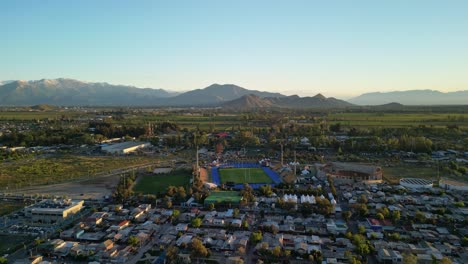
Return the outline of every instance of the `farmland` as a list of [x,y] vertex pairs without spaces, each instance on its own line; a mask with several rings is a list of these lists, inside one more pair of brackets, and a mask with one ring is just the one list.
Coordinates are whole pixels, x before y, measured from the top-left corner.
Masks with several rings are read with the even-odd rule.
[[468,113],[382,113],[332,113],[327,115],[326,119],[332,123],[339,123],[344,126],[353,127],[378,127],[382,128],[387,127],[419,127],[417,126],[437,127],[442,128],[451,125],[455,125],[464,128],[468,128]]
[[106,156],[90,156],[68,155],[57,155],[50,157],[39,157],[32,159],[19,162],[6,162],[0,163],[0,186],[9,190],[22,187],[38,185],[50,184],[85,178],[90,178],[111,173],[118,169],[146,164],[154,162],[154,158],[141,156],[120,157]]

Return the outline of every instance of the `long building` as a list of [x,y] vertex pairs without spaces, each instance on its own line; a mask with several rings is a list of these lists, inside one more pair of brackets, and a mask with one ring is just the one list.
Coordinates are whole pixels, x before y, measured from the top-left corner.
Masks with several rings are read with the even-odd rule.
[[359,164],[351,163],[332,162],[324,165],[318,169],[327,175],[332,177],[338,181],[350,181],[363,182],[374,183],[382,181],[383,171],[381,167],[376,166]]
[[137,151],[139,149],[141,149],[146,148],[151,146],[151,144],[147,142],[136,142],[128,141],[130,142],[126,142],[113,144],[106,145],[101,147],[101,150],[108,153],[115,154],[126,154]]
[[57,200],[45,200],[25,208],[25,216],[30,217],[33,223],[46,224],[52,224],[60,222],[74,215],[80,211],[83,207],[84,200],[73,200],[67,199],[61,200]]

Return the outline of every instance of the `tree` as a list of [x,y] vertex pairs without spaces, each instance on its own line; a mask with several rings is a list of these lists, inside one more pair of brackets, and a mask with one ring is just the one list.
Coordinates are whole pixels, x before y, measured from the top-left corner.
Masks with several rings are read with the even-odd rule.
[[369,246],[365,243],[361,243],[357,245],[355,250],[357,251],[355,252],[362,256],[366,256],[366,255],[370,254],[370,250]]
[[440,263],[443,264],[452,264],[452,262],[448,257],[444,257],[442,258]]
[[127,241],[128,245],[133,246],[131,247],[136,247],[139,243],[140,242],[138,238],[134,236],[130,236]]
[[390,216],[390,212],[388,208],[387,207],[383,207],[379,209],[378,212],[382,214],[384,218],[384,219],[388,219]]
[[464,237],[463,237],[462,241],[462,245],[466,247],[467,245],[468,247],[468,237],[466,236]]
[[358,258],[357,260],[356,256],[351,256],[350,262],[348,263],[353,264],[362,264],[362,263]]
[[166,252],[166,255],[169,261],[169,263],[175,263],[177,262],[178,254],[178,248],[174,246],[169,246],[169,247]]
[[329,200],[327,199],[323,199],[319,198],[315,200],[318,207],[318,211],[320,214],[327,215],[331,214],[333,210],[333,206]]
[[403,256],[403,264],[417,264],[417,256],[413,254],[409,253],[404,253]]
[[211,202],[208,206],[208,208],[211,212],[212,211],[215,209],[215,205],[212,203]]
[[197,228],[201,226],[202,222],[203,221],[199,218],[193,218],[191,221],[191,223],[192,227]]
[[366,231],[365,227],[363,225],[359,225],[358,229],[360,234],[364,234]]
[[261,231],[254,231],[256,232],[252,232],[250,238],[251,242],[255,244],[261,241],[262,241],[263,238],[262,233]]
[[386,219],[385,218],[383,214],[381,213],[377,213],[376,215],[377,219],[382,220]]
[[195,239],[192,239],[190,247],[191,249],[191,258],[195,258],[194,259],[202,257],[203,258],[208,256],[209,255],[209,251],[208,250],[198,238],[193,238]]
[[362,194],[358,200],[359,203],[363,204],[367,204],[368,201],[366,195]]
[[366,256],[370,253],[370,249],[369,244],[365,237],[364,236],[359,234],[355,234],[354,236],[353,234],[353,243],[356,247],[355,249],[356,253],[364,257],[365,256]]
[[178,218],[180,214],[180,211],[176,209],[174,209],[172,215],[173,218]]
[[8,260],[4,257],[0,257],[0,264],[7,264]]
[[233,215],[234,217],[238,217],[239,213],[239,209],[237,208],[236,207],[233,211]]
[[349,220],[351,216],[351,212],[349,211],[343,211],[342,213],[342,217],[346,220],[344,221],[349,221]]
[[388,234],[388,238],[391,240],[396,240],[396,241],[400,240],[400,234],[395,232],[395,233]]
[[369,212],[368,211],[367,205],[365,204],[359,204],[358,207],[358,211],[360,216],[367,216]]
[[321,251],[315,250],[316,249],[312,250],[311,255],[309,255],[309,259],[311,256],[313,260],[315,263],[322,263],[322,259],[323,259]]
[[426,219],[425,214],[423,212],[419,211],[417,211],[415,215],[415,220],[419,223],[424,223]]
[[186,196],[186,191],[184,187],[183,186],[179,186],[176,190],[175,196],[178,201],[182,201],[186,198],[187,194]]
[[270,197],[273,193],[272,189],[270,185],[264,185],[259,188],[259,189],[262,194],[262,195],[266,196]]
[[279,246],[277,246],[271,250],[271,254],[275,257],[277,258],[281,257],[281,247]]
[[399,221],[400,219],[400,211],[396,210],[392,212],[392,221],[395,222]]

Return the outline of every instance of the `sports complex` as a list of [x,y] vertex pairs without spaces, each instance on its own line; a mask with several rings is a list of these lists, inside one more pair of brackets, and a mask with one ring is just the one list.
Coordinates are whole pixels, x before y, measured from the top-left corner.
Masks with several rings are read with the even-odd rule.
[[281,183],[281,179],[279,175],[274,171],[268,167],[263,167],[258,164],[252,163],[231,163],[225,164],[212,168],[212,179],[215,184],[219,185],[224,184],[235,189],[243,189],[244,183],[248,183],[252,188],[257,189],[264,185],[268,185],[273,186],[277,184]]

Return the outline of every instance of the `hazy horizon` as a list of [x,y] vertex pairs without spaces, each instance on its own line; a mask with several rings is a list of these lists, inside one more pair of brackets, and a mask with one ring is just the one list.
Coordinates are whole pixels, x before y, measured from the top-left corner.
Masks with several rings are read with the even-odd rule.
[[[395,92],[399,92],[419,90],[420,91],[427,90],[431,90],[440,91],[433,89],[413,89],[399,90],[377,91],[371,91],[363,93],[358,94],[346,95],[340,95],[336,96],[321,92],[305,91],[299,91],[299,92],[292,90],[278,91],[274,91],[267,89],[258,88],[252,87],[246,87],[233,83],[213,83],[207,84],[202,87],[193,87],[188,89],[178,90],[162,87],[139,87],[133,84],[119,83],[113,83],[105,81],[90,81],[71,78],[63,77],[59,77],[55,78],[43,78],[35,80],[27,80],[23,79],[11,80],[0,80],[0,85],[2,82],[19,81],[38,81],[42,80],[65,79],[71,79],[84,82],[91,83],[107,83],[111,85],[135,86],[135,88],[144,89],[148,88],[153,89],[162,89],[169,92],[182,93],[191,91],[197,89],[202,89],[214,84],[225,85],[236,85],[246,89],[253,90],[268,92],[279,92],[283,94],[288,96],[293,95],[298,95],[302,97],[314,96],[320,93],[321,94],[327,97],[333,97],[344,100],[348,100],[363,94],[367,93],[382,92],[380,93]],[[447,92],[468,91],[468,90],[461,90],[445,91]]]
[[0,42],[0,80],[27,80],[69,78],[91,82],[102,82],[163,89],[180,92],[205,87],[214,83],[228,83],[251,89],[309,96],[319,93],[329,96],[346,99],[365,93],[412,90],[438,90],[443,92],[468,90],[468,63],[468,1],[398,1],[386,2],[364,1],[337,1],[329,2],[297,1],[287,3],[272,1],[242,1],[230,2],[208,1],[186,1],[182,3],[151,1],[134,2],[126,1],[84,1],[74,2],[52,1],[1,1],[0,8],[4,11],[0,17],[1,31],[4,41]]

